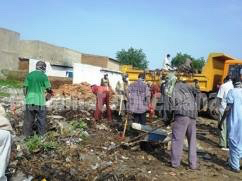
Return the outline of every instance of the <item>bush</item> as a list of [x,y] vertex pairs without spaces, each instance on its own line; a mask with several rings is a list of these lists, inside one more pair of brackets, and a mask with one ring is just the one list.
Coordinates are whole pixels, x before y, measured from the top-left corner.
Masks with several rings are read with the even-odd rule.
[[49,151],[54,150],[56,149],[58,145],[57,142],[45,139],[47,138],[45,137],[43,137],[36,135],[33,136],[28,138],[25,142],[27,148],[30,153],[33,153],[38,152],[42,150],[45,151]]

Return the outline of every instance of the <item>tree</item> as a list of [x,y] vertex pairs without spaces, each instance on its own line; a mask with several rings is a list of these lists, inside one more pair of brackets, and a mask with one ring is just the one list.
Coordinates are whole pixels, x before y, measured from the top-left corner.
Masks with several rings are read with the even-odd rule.
[[192,61],[192,68],[196,71],[201,72],[202,69],[205,63],[205,61],[203,57],[199,58],[196,58],[198,59],[192,57],[192,56],[187,54],[177,53],[177,55],[172,59],[171,63],[172,67],[178,68],[179,67],[184,64],[185,64],[186,60],[187,59],[191,59]]
[[122,50],[117,52],[116,57],[118,61],[120,61],[121,64],[132,65],[132,66],[137,68],[144,69],[148,67],[148,62],[146,58],[146,56],[142,49],[135,49],[131,47],[126,51],[127,50],[123,49]]
[[205,61],[203,57],[197,59],[194,59],[192,62],[192,67],[199,72],[201,72],[203,67],[205,63]]

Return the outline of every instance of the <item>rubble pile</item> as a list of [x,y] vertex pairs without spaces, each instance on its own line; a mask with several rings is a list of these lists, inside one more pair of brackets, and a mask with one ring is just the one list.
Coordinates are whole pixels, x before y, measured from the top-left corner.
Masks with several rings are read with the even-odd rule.
[[89,100],[93,100],[94,97],[89,83],[84,82],[80,84],[65,84],[61,86],[57,89],[54,89],[53,91],[55,96],[70,96],[70,97],[88,101]]
[[[78,85],[63,85],[58,89],[55,90],[55,96],[47,112],[47,134],[43,137],[34,136],[29,139],[25,139],[22,134],[24,115],[24,105],[20,104],[12,106],[11,99],[0,99],[0,101],[6,110],[8,118],[13,126],[14,132],[10,163],[7,172],[10,181],[27,180],[45,180],[49,181],[82,180],[118,181],[131,180],[193,180],[203,175],[204,179],[214,178],[214,180],[227,180],[226,174],[230,176],[232,180],[239,180],[240,176],[233,175],[228,171],[224,170],[224,166],[227,158],[227,153],[217,148],[216,122],[203,118],[199,118],[197,122],[197,127],[198,153],[200,169],[194,173],[188,170],[188,163],[187,154],[183,154],[183,163],[181,169],[177,170],[170,167],[170,151],[166,150],[161,144],[138,144],[131,147],[127,146],[121,148],[120,135],[124,124],[121,120],[117,121],[115,115],[115,111],[113,111],[113,124],[108,123],[104,120],[97,122],[96,129],[93,128],[93,112],[95,109],[95,96],[91,93],[90,85],[83,83]],[[125,141],[132,140],[132,135],[137,135],[128,127]],[[87,103],[83,104],[75,103],[75,99],[88,99]],[[122,126],[119,130],[116,123]],[[160,120],[156,120],[157,124],[160,124]],[[187,145],[183,149],[187,151]],[[64,105],[65,107],[59,107]]]

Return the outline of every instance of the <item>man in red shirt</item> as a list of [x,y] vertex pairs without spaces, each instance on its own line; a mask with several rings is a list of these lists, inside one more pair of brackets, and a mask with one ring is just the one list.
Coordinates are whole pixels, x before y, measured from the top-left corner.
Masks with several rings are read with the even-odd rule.
[[112,120],[111,110],[109,100],[110,102],[110,93],[109,89],[106,88],[108,87],[94,85],[94,86],[90,87],[92,88],[92,92],[96,95],[96,109],[94,115],[95,121],[99,121],[100,120],[102,116],[102,111],[104,103],[106,106],[107,114],[107,118],[110,123]]

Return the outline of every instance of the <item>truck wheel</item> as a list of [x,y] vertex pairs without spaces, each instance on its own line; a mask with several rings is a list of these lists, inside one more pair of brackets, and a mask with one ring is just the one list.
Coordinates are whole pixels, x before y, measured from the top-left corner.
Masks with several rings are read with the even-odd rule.
[[209,114],[213,119],[218,120],[219,116],[217,112],[216,111],[216,99],[214,98],[210,100],[209,101],[209,109],[208,107]]

